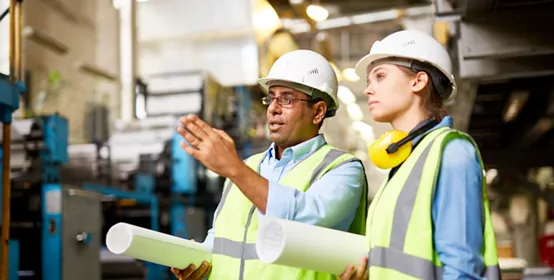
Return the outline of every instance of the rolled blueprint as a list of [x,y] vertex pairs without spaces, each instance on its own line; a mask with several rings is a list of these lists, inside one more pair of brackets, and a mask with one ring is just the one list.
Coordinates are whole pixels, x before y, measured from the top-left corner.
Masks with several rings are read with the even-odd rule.
[[264,221],[260,224],[258,231],[258,238],[256,242],[256,251],[259,258],[262,262],[282,265],[328,273],[339,275],[350,265],[356,266],[368,252],[368,242],[365,236],[350,233],[301,223],[293,221],[266,217],[263,217]]
[[115,254],[120,254],[140,260],[150,262],[169,267],[174,267],[182,270],[191,264],[195,264],[198,268],[203,261],[211,261],[211,249],[199,243],[144,228],[125,223],[117,223],[110,228],[106,237],[106,243],[108,250]]

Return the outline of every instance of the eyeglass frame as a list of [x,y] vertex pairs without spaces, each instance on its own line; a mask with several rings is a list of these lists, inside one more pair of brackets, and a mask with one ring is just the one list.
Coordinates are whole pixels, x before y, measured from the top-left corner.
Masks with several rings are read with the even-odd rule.
[[[273,96],[268,96],[261,98],[262,104],[266,106],[268,106],[272,104],[273,100],[277,100],[277,103],[282,106],[287,106],[293,103],[291,102],[293,101],[305,101],[309,103],[315,103],[323,100],[318,98],[314,99],[305,99],[295,98],[288,96],[284,96],[282,95],[277,97]],[[285,100],[288,100],[288,103],[284,103]]]

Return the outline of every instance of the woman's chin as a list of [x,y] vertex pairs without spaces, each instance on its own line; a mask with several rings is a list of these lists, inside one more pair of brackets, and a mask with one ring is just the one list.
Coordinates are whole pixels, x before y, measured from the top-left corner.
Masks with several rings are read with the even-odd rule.
[[379,110],[373,110],[371,111],[370,112],[371,118],[376,122],[382,123],[386,123],[390,122],[389,117],[388,115],[378,111]]

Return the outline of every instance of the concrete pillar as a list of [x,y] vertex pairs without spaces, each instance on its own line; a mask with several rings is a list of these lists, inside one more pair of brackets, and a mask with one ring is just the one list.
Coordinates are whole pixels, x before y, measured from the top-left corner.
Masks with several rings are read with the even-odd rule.
[[[119,78],[120,66],[120,52],[119,43],[120,39],[119,16],[119,11],[115,9],[111,2],[107,1],[97,1],[96,24],[96,36],[97,40],[96,53],[96,64],[101,68]],[[106,106],[109,111],[109,124],[114,124],[116,120],[120,118],[120,103],[121,90],[119,81],[113,81],[98,80],[96,84],[96,89],[97,93],[94,102]]]
[[[549,186],[554,180],[554,173],[552,167],[544,167],[536,169],[535,179],[536,183],[540,186],[542,191],[548,191]],[[538,211],[539,231],[539,235],[543,234],[545,225],[547,221],[548,206],[547,202],[541,199],[538,203]]]
[[116,5],[119,9],[120,31],[120,71],[121,91],[120,114],[121,120],[125,122],[132,121],[134,114],[134,93],[135,79],[137,76],[137,19],[137,3],[133,0],[119,0]]
[[535,266],[539,264],[538,247],[537,243],[538,233],[537,199],[529,195],[519,194],[521,195],[514,195],[510,200],[510,215],[513,231],[512,235],[513,237],[514,253],[515,257],[523,259],[527,261],[529,266]]

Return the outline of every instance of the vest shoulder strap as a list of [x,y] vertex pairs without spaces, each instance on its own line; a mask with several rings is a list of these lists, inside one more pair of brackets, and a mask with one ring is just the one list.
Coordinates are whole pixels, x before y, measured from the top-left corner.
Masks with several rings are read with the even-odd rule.
[[245,162],[247,165],[248,166],[254,170],[257,170],[258,167],[261,162],[267,153],[267,151],[256,154],[255,154],[246,159]]

